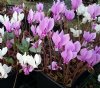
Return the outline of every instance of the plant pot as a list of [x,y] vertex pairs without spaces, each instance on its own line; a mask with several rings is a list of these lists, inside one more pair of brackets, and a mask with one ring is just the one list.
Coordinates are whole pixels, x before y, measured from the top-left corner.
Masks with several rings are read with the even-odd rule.
[[74,83],[73,81],[72,88],[84,88],[84,84],[86,83],[87,79],[90,79],[93,75],[99,71],[100,74],[100,63],[97,64],[93,66],[94,70],[95,71],[91,73],[88,71],[87,70],[80,75],[75,81]]

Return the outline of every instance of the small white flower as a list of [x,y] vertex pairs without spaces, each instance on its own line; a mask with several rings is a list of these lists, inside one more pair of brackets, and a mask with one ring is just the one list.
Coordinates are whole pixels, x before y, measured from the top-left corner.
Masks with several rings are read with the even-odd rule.
[[77,15],[83,15],[86,11],[86,6],[85,8],[84,4],[82,4],[78,7],[77,11]]
[[18,21],[19,22],[23,20],[24,18],[24,14],[22,13],[17,13],[16,10],[13,14],[12,18],[11,19],[11,23],[14,23]]
[[100,33],[100,25],[98,23],[95,27],[96,33]]
[[4,35],[4,27],[2,28],[0,28],[0,43],[2,43],[2,39]]
[[12,67],[10,66],[9,68],[6,64],[2,65],[0,62],[0,78],[7,78],[8,76],[9,71],[10,72]]
[[9,21],[9,17],[7,15],[6,17],[6,13],[4,16],[0,15],[0,21],[3,25],[5,21]]
[[97,18],[98,23],[100,23],[100,17]]
[[91,15],[87,12],[86,12],[83,14],[84,18],[82,19],[82,23],[91,22],[92,20]]
[[35,54],[34,59],[36,63],[37,67],[41,62],[41,56],[39,54]]
[[97,78],[98,82],[100,82],[100,73],[98,76],[98,80]]
[[74,28],[70,28],[70,30],[73,34],[74,37],[79,37],[80,35],[81,33],[82,35],[82,30],[75,30]]
[[34,56],[34,58],[30,55],[26,55],[26,53],[23,55],[22,55],[19,53],[17,53],[17,59],[18,59],[20,64],[23,66],[25,66],[27,64],[33,67],[34,68],[38,68],[38,66],[41,62],[41,56],[37,54]]
[[3,56],[7,53],[8,49],[9,48],[5,47],[1,50],[0,48],[0,59],[3,59]]
[[31,40],[29,37],[28,38],[27,36],[26,40],[29,44]]

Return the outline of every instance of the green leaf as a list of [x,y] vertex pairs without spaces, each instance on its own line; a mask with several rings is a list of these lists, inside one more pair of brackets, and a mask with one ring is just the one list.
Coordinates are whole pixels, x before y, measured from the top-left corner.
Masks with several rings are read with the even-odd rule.
[[26,40],[22,40],[22,43],[20,44],[16,44],[16,45],[20,52],[22,52],[24,54],[26,52],[28,52],[29,48],[29,44]]
[[29,49],[31,53],[32,52],[37,53],[41,53],[41,44],[38,48],[34,48],[32,47]]
[[11,64],[15,63],[14,62],[13,58],[9,57],[6,57],[5,59],[7,63]]

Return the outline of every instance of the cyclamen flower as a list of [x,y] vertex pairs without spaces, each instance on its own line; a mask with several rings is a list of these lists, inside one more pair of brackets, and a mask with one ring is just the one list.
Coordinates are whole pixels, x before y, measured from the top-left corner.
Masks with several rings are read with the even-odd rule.
[[92,20],[91,16],[87,11],[83,14],[84,18],[82,19],[82,23],[86,24],[84,23],[88,22],[91,22]]
[[91,61],[92,53],[93,55],[93,50],[88,50],[87,48],[83,48],[82,50],[81,48],[80,55],[77,56],[78,59],[84,62],[87,61],[87,62]]
[[[41,37],[39,38],[44,38],[47,34],[48,33],[53,29],[54,25],[54,19],[52,18],[45,17],[40,23],[36,30],[37,34]],[[44,24],[45,24],[45,25],[44,26]]]
[[37,34],[36,30],[36,26],[32,25],[31,28],[31,30],[33,34],[33,36],[36,36]]
[[73,43],[71,41],[67,42],[67,44],[65,45],[65,49],[61,54],[61,55],[63,58],[63,63],[67,64],[73,59],[77,56],[77,54],[80,50],[81,46],[80,42],[76,41],[78,42]]
[[0,21],[5,27],[7,32],[11,32],[12,26],[11,22],[10,21],[8,16],[4,15],[5,16],[0,15]]
[[43,20],[45,16],[44,12],[35,11],[37,12],[35,13],[34,14],[34,21],[36,21],[36,23],[41,23],[39,22]]
[[100,15],[100,6],[96,4],[93,4],[88,6],[88,11],[93,19],[94,19],[98,16]]
[[60,19],[61,19],[61,14],[63,14],[65,12],[66,8],[66,6],[64,2],[60,2],[60,0],[57,0],[57,2],[54,1],[53,6],[52,4],[51,10],[54,20],[56,21]]
[[98,82],[100,82],[100,73],[98,76],[98,80],[97,78]]
[[38,48],[42,42],[42,40],[40,39],[34,43],[32,43],[32,47],[34,48]]
[[43,5],[42,3],[38,3],[36,6],[36,8],[38,11],[42,11],[44,6]]
[[73,34],[73,37],[79,37],[80,35],[81,33],[82,35],[82,30],[76,30],[78,29],[75,30],[74,28],[70,28],[70,30]]
[[60,2],[60,0],[57,0],[57,2],[54,1],[53,6],[51,8],[51,12],[52,10],[53,14],[57,14],[55,15],[62,13],[66,12],[65,11],[65,9],[66,7],[64,2]]
[[0,28],[0,43],[2,43],[2,39],[4,35],[4,27],[2,28]]
[[74,10],[66,10],[65,12],[65,16],[68,21],[70,21],[74,19],[75,15]]
[[12,40],[7,40],[6,43],[6,45],[8,49],[12,48],[12,44],[13,45],[11,41]]
[[96,33],[100,33],[100,24],[96,24],[94,28],[96,31]]
[[72,9],[76,10],[82,3],[82,0],[71,0],[72,8]]
[[76,11],[77,11],[77,15],[83,15],[87,10],[85,6],[83,5],[85,4],[83,4],[79,5],[79,6]]
[[[39,54],[35,54],[34,59],[32,56],[28,55],[27,56],[25,51],[24,55],[22,55],[19,53],[18,52],[16,56],[18,60],[22,67],[23,68],[25,68],[23,70],[26,75],[27,72],[25,71],[31,72],[32,71],[36,68],[38,68],[38,66],[41,62],[41,56]],[[26,70],[26,69],[27,69],[28,70]],[[31,69],[31,70],[30,71],[30,69]]]
[[100,15],[97,19],[98,23],[100,23]]
[[78,58],[78,59],[84,62],[87,62],[89,66],[93,66],[100,62],[100,53],[97,52],[96,49],[94,51],[93,49],[89,50],[87,48],[83,48],[80,52],[80,55],[76,57]]
[[59,31],[55,32],[54,31],[52,38],[53,41],[55,45],[55,49],[61,49],[63,45],[64,46],[68,41],[69,43],[70,38],[69,34],[64,34],[64,32],[62,30],[59,34],[58,32]]
[[51,65],[48,66],[50,70],[54,70],[54,71],[62,68],[60,67],[59,67],[56,61],[52,61]]
[[34,13],[32,9],[30,9],[28,14],[27,19],[29,24],[32,24],[34,17]]
[[8,49],[9,48],[5,47],[1,49],[0,50],[0,59],[3,59],[3,56],[7,53]]
[[6,64],[2,65],[0,62],[0,78],[7,78],[8,76],[9,71],[10,72],[12,67],[10,65],[9,68]]
[[92,33],[84,31],[83,38],[84,38],[86,42],[90,42],[94,41],[94,40],[96,37],[96,33]]

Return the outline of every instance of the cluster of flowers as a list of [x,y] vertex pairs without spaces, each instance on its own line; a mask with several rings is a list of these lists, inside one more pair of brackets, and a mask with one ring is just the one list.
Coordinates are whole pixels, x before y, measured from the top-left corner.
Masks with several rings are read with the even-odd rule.
[[[99,43],[100,39],[96,38],[100,35],[100,17],[98,17],[100,14],[100,6],[96,4],[93,4],[88,6],[84,6],[84,3],[83,5],[82,0],[71,0],[72,8],[70,9],[68,9],[64,2],[59,0],[56,1],[58,2],[54,2],[50,10],[49,11],[51,12],[51,16],[50,17],[45,15],[45,14],[43,11],[43,5],[42,3],[38,3],[36,6],[36,11],[33,11],[31,8],[28,13],[29,14],[24,14],[24,4],[22,9],[18,7],[13,7],[13,12],[12,16],[8,16],[5,14],[4,16],[0,15],[0,21],[4,26],[4,27],[0,29],[0,44],[3,44],[0,47],[5,47],[1,49],[0,50],[0,56],[1,62],[5,62],[6,57],[5,59],[4,55],[7,57],[9,57],[8,51],[12,49],[12,47],[15,52],[15,53],[12,57],[16,59],[15,62],[18,66],[20,64],[22,68],[21,68],[24,72],[26,75],[33,71],[36,68],[38,68],[38,65],[41,64],[41,59],[42,61],[40,54],[37,54],[38,48],[41,46],[43,49],[42,45],[44,42],[45,37],[49,37],[52,40],[55,53],[56,52],[60,52],[63,61],[62,65],[64,64],[68,64],[71,60],[76,58],[81,61],[83,62],[87,62],[88,66],[91,67],[100,62],[100,48]],[[77,27],[77,29],[71,28],[69,28],[70,30],[71,31],[66,34],[64,34],[65,29],[60,32],[58,31],[54,32],[53,29],[56,23],[59,23],[65,20],[68,22],[74,20],[75,16],[76,14],[79,18],[80,14],[83,17],[81,22],[78,24],[79,26],[83,24],[90,23],[90,30],[87,29],[87,31]],[[12,67],[13,66],[7,66],[6,64],[0,63],[0,74],[1,72],[0,78],[7,78],[7,74],[11,71]],[[59,67],[57,62],[56,61],[52,61],[50,66],[47,67],[52,70],[56,70],[60,68],[63,69],[63,67]],[[28,31],[29,33],[28,38],[26,34],[25,36],[25,31],[27,31],[27,29],[23,29],[24,25],[26,26],[29,25]],[[30,51],[35,50],[33,49],[37,49],[33,52],[35,52],[35,56],[30,55]],[[9,39],[9,34],[6,33],[12,33],[14,37]],[[25,46],[26,50],[24,52],[20,52],[23,51],[22,47]],[[72,41],[74,37],[75,39],[79,38],[79,40]],[[73,38],[70,37],[70,34],[74,35],[73,36]],[[27,49],[27,45],[28,43],[29,47]],[[5,38],[6,36],[6,42],[5,40],[4,36]],[[96,40],[99,40],[99,41],[96,42]],[[17,45],[20,44],[20,47]],[[24,19],[26,23],[24,23]],[[45,54],[44,52],[42,55]],[[80,39],[81,37],[82,41]],[[3,46],[7,45],[6,46],[6,47]],[[16,57],[14,56],[16,54]],[[32,36],[31,34],[32,31]],[[31,45],[31,49],[30,47]],[[17,51],[16,49],[17,47]]]

